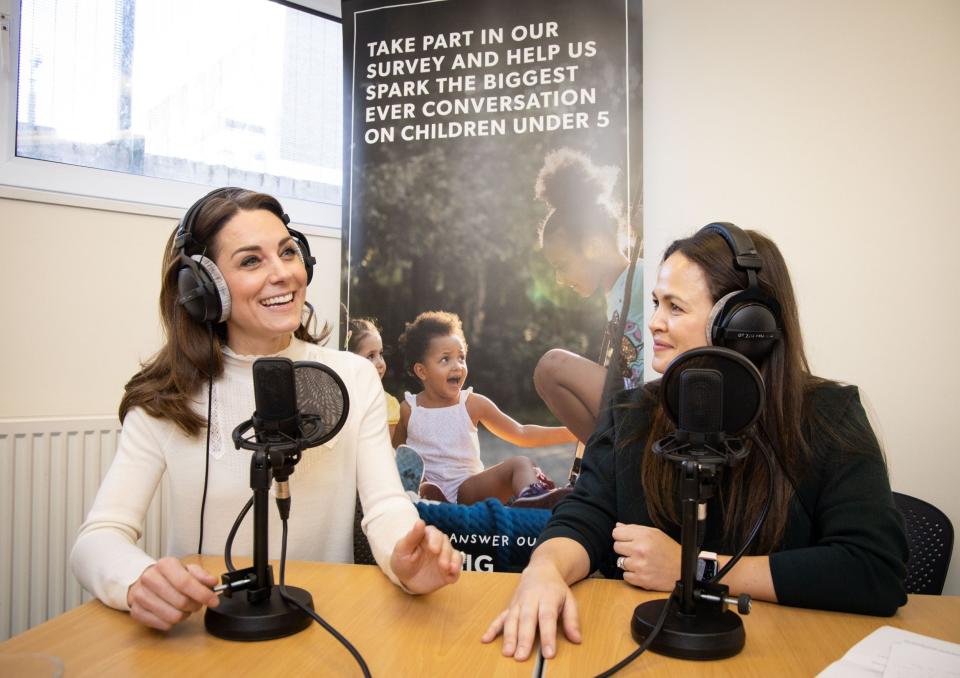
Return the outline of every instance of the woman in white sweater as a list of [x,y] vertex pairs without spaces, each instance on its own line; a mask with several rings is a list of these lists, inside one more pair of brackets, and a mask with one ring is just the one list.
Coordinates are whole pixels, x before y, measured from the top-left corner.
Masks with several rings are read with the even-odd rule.
[[[305,291],[314,267],[305,238],[286,226],[289,220],[274,197],[230,187],[209,193],[189,209],[170,240],[164,260],[160,306],[167,342],[128,383],[119,409],[123,427],[118,450],[70,556],[72,568],[82,585],[110,607],[129,610],[136,621],[166,630],[205,605],[216,606],[215,577],[195,564],[184,567],[177,558],[193,553],[221,554],[233,520],[250,496],[250,452],[235,450],[230,433],[254,412],[252,365],[256,358],[269,355],[321,362],[337,372],[347,387],[350,406],[346,423],[331,441],[305,452],[289,482],[293,505],[290,514],[288,556],[292,559],[351,562],[355,498],[358,491],[364,510],[363,526],[378,564],[389,578],[411,593],[426,593],[458,579],[461,558],[441,532],[425,526],[402,489],[389,440],[381,383],[373,366],[362,357],[317,346],[328,332],[313,336],[304,321]],[[167,522],[166,557],[155,561],[135,545],[143,531],[147,508],[165,473],[164,502]],[[270,555],[279,555],[281,529],[277,512],[270,510]],[[252,553],[252,537],[248,520],[233,544],[236,555]]]

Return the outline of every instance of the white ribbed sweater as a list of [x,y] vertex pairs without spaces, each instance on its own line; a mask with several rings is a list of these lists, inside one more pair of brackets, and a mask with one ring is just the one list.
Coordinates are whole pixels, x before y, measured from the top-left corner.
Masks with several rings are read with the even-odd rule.
[[[289,520],[288,559],[351,562],[355,497],[358,490],[365,513],[363,525],[378,564],[392,581],[398,581],[388,566],[393,547],[417,520],[417,511],[403,492],[389,439],[382,385],[371,362],[351,353],[334,351],[293,339],[289,347],[279,354],[294,360],[314,360],[335,370],[347,385],[350,402],[348,419],[334,440],[305,452],[290,479],[292,506]],[[206,432],[189,438],[170,421],[153,418],[137,407],[126,415],[115,459],[104,479],[71,554],[71,566],[81,585],[110,607],[126,610],[127,589],[154,560],[135,545],[143,531],[147,508],[165,473],[168,481],[163,485],[167,532],[164,554],[179,557],[197,552]],[[204,531],[204,554],[222,554],[229,529],[251,493],[249,485],[250,451],[236,451],[230,437],[235,426],[250,418],[254,410],[252,363],[258,356],[238,356],[225,349],[223,375],[214,383],[209,478]],[[269,513],[269,556],[280,557],[281,525],[273,501]],[[252,515],[247,516],[232,547],[236,556],[252,553]],[[196,396],[196,411],[207,417],[207,387]]]

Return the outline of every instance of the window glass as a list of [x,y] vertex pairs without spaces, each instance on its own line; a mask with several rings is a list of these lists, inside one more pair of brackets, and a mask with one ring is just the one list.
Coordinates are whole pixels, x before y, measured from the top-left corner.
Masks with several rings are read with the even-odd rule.
[[265,0],[23,0],[21,7],[16,156],[200,184],[245,186],[284,197],[340,204],[341,168],[342,56],[340,23],[332,20]]

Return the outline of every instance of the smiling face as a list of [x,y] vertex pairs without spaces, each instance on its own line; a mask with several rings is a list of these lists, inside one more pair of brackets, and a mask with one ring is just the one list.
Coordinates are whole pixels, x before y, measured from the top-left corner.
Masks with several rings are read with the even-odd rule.
[[306,287],[306,271],[295,242],[280,219],[269,210],[241,210],[224,225],[214,240],[215,262],[222,273],[229,289],[233,307],[227,322],[227,343],[234,352],[245,355],[265,355],[278,352],[288,345],[292,334],[300,325]]
[[383,345],[381,335],[377,331],[372,331],[365,335],[355,348],[354,352],[370,361],[375,367],[382,380],[386,371],[386,365],[383,356]]
[[468,373],[465,344],[459,336],[453,334],[432,337],[422,361],[414,364],[414,372],[423,385],[428,404],[456,404],[459,400],[459,395]]
[[706,327],[709,316],[714,304],[702,268],[680,253],[676,252],[663,262],[658,272],[657,284],[653,291],[654,313],[648,325],[654,340],[653,370],[662,374],[672,360],[685,351],[707,345]]

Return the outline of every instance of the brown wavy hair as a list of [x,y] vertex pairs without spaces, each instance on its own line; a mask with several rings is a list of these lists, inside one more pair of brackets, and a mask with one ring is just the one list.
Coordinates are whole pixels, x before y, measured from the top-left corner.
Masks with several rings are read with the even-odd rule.
[[369,335],[382,332],[373,318],[355,318],[349,320],[347,324],[348,328],[347,337],[347,350],[353,353],[357,353],[357,350],[361,342]]
[[[222,345],[226,340],[226,322],[210,328],[190,317],[178,302],[177,280],[179,252],[171,251],[177,228],[173,230],[167,242],[163,259],[161,289],[159,304],[165,339],[163,347],[141,366],[140,370],[127,383],[119,408],[121,423],[132,408],[141,407],[153,417],[169,419],[188,435],[197,435],[206,425],[206,419],[191,408],[192,400],[204,382],[223,373]],[[184,249],[186,255],[202,254],[211,259],[217,259],[217,234],[240,211],[268,210],[282,219],[284,212],[279,202],[270,195],[237,188],[222,191],[207,199],[196,213],[191,231],[192,241]],[[322,343],[331,333],[326,323],[319,333],[312,332],[302,323],[293,334],[298,338],[311,343]]]
[[[811,450],[803,434],[802,422],[814,414],[806,409],[806,395],[813,387],[827,382],[811,375],[803,344],[796,300],[788,269],[780,251],[770,239],[755,231],[747,231],[762,259],[758,282],[762,290],[779,301],[782,311],[781,337],[770,354],[758,367],[765,384],[765,407],[755,428],[755,443],[764,445],[774,455],[773,492],[769,513],[751,549],[755,553],[770,553],[782,540],[787,522],[789,507],[798,480],[811,457]],[[756,521],[766,500],[770,471],[761,451],[753,444],[753,449],[744,462],[725,472],[719,498],[723,508],[724,534],[742,540]],[[727,294],[747,287],[747,273],[735,267],[732,252],[722,236],[713,231],[700,231],[690,237],[675,241],[667,248],[661,263],[674,254],[679,253],[700,267],[709,286],[709,292],[714,302]],[[651,452],[652,444],[675,429],[659,404],[655,409],[645,447],[641,470],[648,509],[655,524],[662,529],[679,523],[676,499],[676,466]]]

